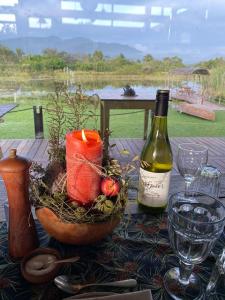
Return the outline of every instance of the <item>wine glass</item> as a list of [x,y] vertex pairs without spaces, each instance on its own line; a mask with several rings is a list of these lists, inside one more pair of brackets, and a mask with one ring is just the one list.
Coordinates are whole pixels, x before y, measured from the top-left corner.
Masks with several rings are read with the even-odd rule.
[[178,145],[177,166],[180,174],[184,177],[185,183],[185,196],[187,193],[188,189],[200,171],[203,166],[207,164],[208,156],[208,149],[206,146],[194,143],[183,143]]
[[224,247],[221,254],[218,256],[214,267],[211,274],[209,281],[206,288],[206,294],[209,298],[212,292],[214,292],[216,286],[219,279],[222,274],[225,275],[225,247]]
[[180,261],[180,268],[176,267],[171,269],[165,274],[164,279],[165,288],[172,298],[177,300],[182,299],[188,300],[193,299],[199,299],[203,293],[202,286],[199,277],[192,272],[194,265],[200,263],[206,259],[220,234],[222,233],[225,222],[225,206],[218,200],[210,195],[198,193],[187,198],[182,198],[179,192],[170,197],[168,208],[168,227],[170,240],[172,248],[178,256]]

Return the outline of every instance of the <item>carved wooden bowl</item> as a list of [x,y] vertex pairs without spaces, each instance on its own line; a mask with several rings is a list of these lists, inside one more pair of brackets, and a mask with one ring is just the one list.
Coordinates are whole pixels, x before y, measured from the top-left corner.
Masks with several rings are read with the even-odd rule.
[[38,219],[47,233],[58,241],[69,244],[84,245],[91,244],[96,242],[102,239],[112,232],[119,223],[121,218],[117,217],[106,222],[90,224],[88,223],[68,223],[62,222],[54,212],[48,208],[45,207],[43,208],[36,209],[36,214]]
[[24,278],[31,283],[40,284],[46,283],[52,280],[57,274],[59,270],[60,266],[60,264],[54,264],[54,268],[50,271],[48,273],[36,275],[30,273],[26,271],[26,264],[28,261],[30,259],[37,256],[38,255],[48,254],[53,255],[57,258],[57,260],[61,259],[60,253],[55,249],[49,248],[37,248],[24,257],[21,263],[21,272]]

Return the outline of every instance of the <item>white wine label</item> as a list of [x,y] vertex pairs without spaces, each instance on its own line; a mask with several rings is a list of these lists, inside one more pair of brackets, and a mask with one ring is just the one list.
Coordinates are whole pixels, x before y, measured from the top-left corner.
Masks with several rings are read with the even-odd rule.
[[138,197],[138,201],[143,204],[150,207],[162,207],[166,205],[168,200],[168,196],[169,188],[170,181],[171,171],[170,171],[163,173],[156,173],[147,171],[140,167],[139,188]]

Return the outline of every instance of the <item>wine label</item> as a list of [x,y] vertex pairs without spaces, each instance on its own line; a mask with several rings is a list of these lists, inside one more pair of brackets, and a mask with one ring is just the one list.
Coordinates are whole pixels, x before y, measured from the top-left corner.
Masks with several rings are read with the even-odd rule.
[[140,168],[139,186],[138,199],[139,202],[147,206],[154,207],[162,207],[166,205],[168,200],[168,196],[169,188],[170,181],[171,171],[170,171],[163,173],[156,173],[147,171],[142,168]]

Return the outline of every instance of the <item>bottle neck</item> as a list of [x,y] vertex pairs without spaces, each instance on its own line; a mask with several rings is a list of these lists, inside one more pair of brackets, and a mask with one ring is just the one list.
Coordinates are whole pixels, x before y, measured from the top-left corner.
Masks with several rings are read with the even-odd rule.
[[150,137],[151,139],[154,135],[155,136],[163,135],[167,137],[168,136],[167,125],[167,116],[154,116],[153,118]]
[[168,108],[169,94],[167,90],[163,91],[168,93],[160,93],[158,90],[156,97],[156,103],[155,112],[155,116],[167,116],[168,112]]

